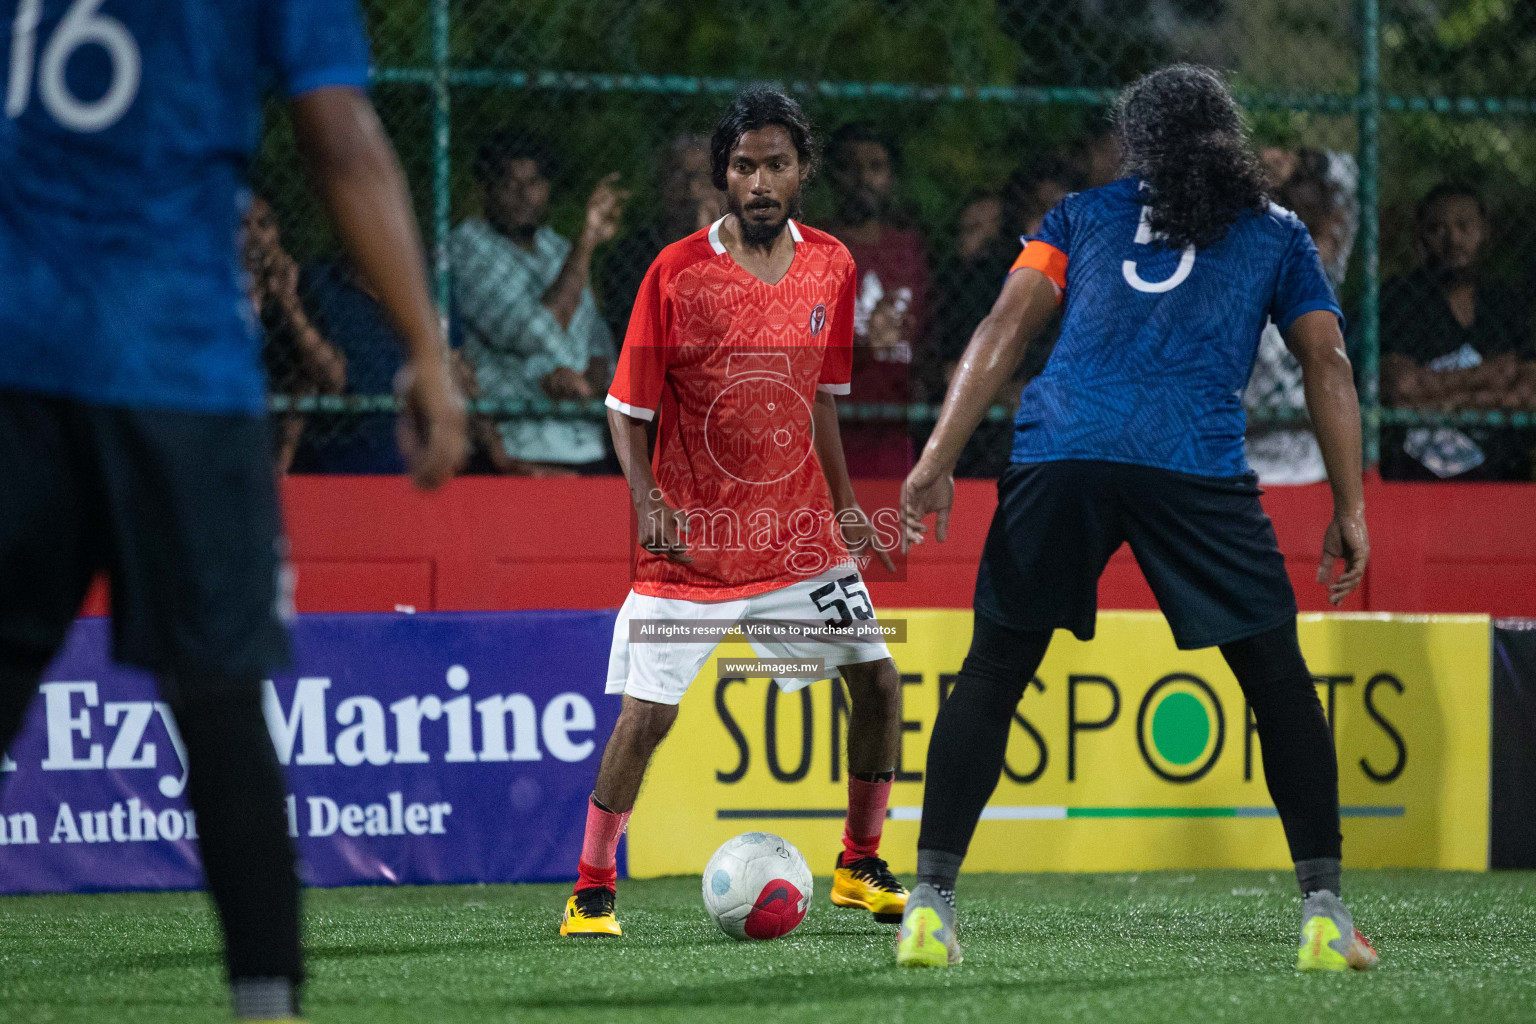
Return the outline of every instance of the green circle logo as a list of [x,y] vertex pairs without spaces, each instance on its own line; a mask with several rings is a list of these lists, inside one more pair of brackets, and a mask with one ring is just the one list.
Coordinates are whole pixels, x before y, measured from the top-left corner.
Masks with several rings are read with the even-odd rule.
[[1205,753],[1211,732],[1211,723],[1205,707],[1197,697],[1187,692],[1174,692],[1156,705],[1152,718],[1151,729],[1153,744],[1159,754],[1173,764],[1181,766],[1188,765]]
[[1137,744],[1144,761],[1158,777],[1172,783],[1190,783],[1204,777],[1219,759],[1225,738],[1225,716],[1220,700],[1211,685],[1198,676],[1188,673],[1170,673],[1152,685],[1141,700],[1137,714]]

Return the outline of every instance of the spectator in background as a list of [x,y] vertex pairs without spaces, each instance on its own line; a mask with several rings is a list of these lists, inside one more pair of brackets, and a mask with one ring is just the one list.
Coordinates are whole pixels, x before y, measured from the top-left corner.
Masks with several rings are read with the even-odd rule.
[[1354,157],[1347,153],[1309,148],[1291,149],[1271,146],[1261,149],[1260,155],[1266,169],[1272,194],[1284,206],[1297,214],[1309,228],[1325,268],[1336,288],[1343,282],[1359,223],[1358,168]]
[[[545,224],[550,202],[551,156],[549,148],[528,134],[509,129],[484,143],[473,168],[482,191],[483,217],[469,217],[453,230],[450,240],[456,310],[465,331],[465,355],[482,397],[497,400],[561,399],[587,401],[603,394],[612,376],[614,347],[610,330],[599,315],[588,281],[596,248],[615,237],[628,193],[616,188],[617,173],[606,175],[588,197],[582,229],[573,246]],[[489,454],[492,466],[500,472],[542,475],[603,471],[609,467],[607,429],[603,421],[525,417],[498,419]]]
[[973,196],[961,209],[956,236],[956,254],[962,260],[975,260],[1000,243],[1006,243],[1004,228],[1004,204],[1001,196],[994,193],[981,193]]
[[[999,288],[1019,254],[1023,238],[1037,233],[1044,216],[1072,190],[1073,174],[1065,160],[1047,154],[1034,159],[1011,175],[1001,196],[985,193],[974,196],[961,211],[954,258],[941,270],[933,320],[932,342],[922,379],[930,402],[940,403],[974,329],[990,311]],[[1009,462],[1012,443],[1012,422],[986,420],[976,429],[956,464],[957,476],[998,477]],[[1050,328],[1028,347],[1019,371],[999,389],[994,403],[1016,408],[1023,385],[1042,370],[1055,344],[1055,328]],[[921,446],[931,425],[926,425],[916,441]]]
[[[266,334],[262,352],[271,393],[293,396],[332,395],[340,393],[346,381],[347,360],[311,322],[299,297],[299,265],[283,248],[280,233],[272,207],[263,197],[253,196],[243,220],[242,255],[253,312]],[[278,419],[275,441],[275,462],[279,473],[289,472],[305,426],[305,416],[289,412]]]
[[[387,396],[393,393],[395,376],[403,364],[405,349],[372,287],[366,282],[346,255],[307,264],[301,272],[299,289],[312,323],[331,343],[345,362],[344,394],[355,396]],[[306,436],[292,466],[295,472],[323,474],[401,474],[407,472],[396,437],[397,417],[391,412],[352,414],[324,439]]]
[[1085,190],[1109,184],[1122,176],[1123,157],[1119,134],[1110,115],[1101,111],[1092,117],[1085,137],[1069,151],[1067,161],[1076,183],[1076,190]]
[[[1019,239],[1007,225],[1008,204],[1000,194],[982,193],[974,195],[961,210],[953,257],[944,264],[938,276],[939,284],[932,329],[931,358],[921,366],[927,401],[934,404],[941,403],[956,366],[977,324],[989,313],[1000,286],[1020,250]],[[980,425],[963,450],[956,468],[957,477],[994,477],[1000,475],[1010,459],[1012,423],[987,421]],[[1003,403],[1016,403],[1021,384],[1015,379],[1004,386],[996,400]],[[933,424],[924,423],[915,440],[920,448]]]
[[[1074,174],[1066,162],[1054,156],[1037,157],[1010,177],[1005,194],[1006,218],[1013,235],[1029,236],[1037,233],[1046,214],[1073,190]],[[1115,154],[1118,160],[1118,141]]]
[[[925,241],[920,232],[895,214],[894,200],[899,162],[899,150],[867,124],[858,122],[843,125],[833,133],[828,146],[828,178],[834,194],[836,222],[827,229],[845,244],[854,260],[858,278],[855,314],[855,348],[850,401],[907,403],[917,390],[909,377],[914,354],[926,328],[929,275]],[[911,465],[911,444],[905,422],[848,422],[841,437],[850,471],[856,477],[904,477]]]
[[[1254,369],[1243,400],[1250,415],[1247,436],[1247,458],[1261,485],[1303,485],[1326,480],[1326,471],[1315,435],[1301,420],[1305,404],[1301,369],[1274,324],[1267,324],[1258,348]],[[1311,233],[1326,274],[1336,292],[1341,288],[1358,223],[1357,168],[1351,155],[1313,149],[1291,150],[1270,146],[1260,151],[1270,182],[1270,195],[1277,204],[1296,213]]]
[[712,183],[708,136],[697,134],[684,134],[674,137],[663,152],[659,172],[661,205],[658,218],[622,236],[609,248],[599,274],[601,308],[615,338],[622,339],[626,333],[631,309],[645,272],[664,247],[706,227],[726,214],[721,194]]
[[1265,170],[1266,180],[1272,192],[1277,192],[1286,185],[1299,168],[1301,159],[1301,151],[1281,145],[1267,145],[1260,148],[1259,155]]
[[991,308],[998,286],[1019,251],[1018,239],[1006,228],[1004,199],[995,193],[977,193],[961,209],[955,237],[953,257],[944,263],[938,276],[940,282],[933,323],[934,350],[941,353],[947,362],[953,363],[968,342],[973,329]]
[[896,214],[894,202],[900,151],[867,123],[857,122],[843,125],[834,132],[828,144],[828,178],[834,193],[837,222],[829,230],[849,249],[859,274],[859,291],[856,310],[856,343],[881,349],[890,361],[907,362],[925,324],[929,277],[925,240],[918,230]]
[[[1416,252],[1421,265],[1410,273],[1387,282],[1381,296],[1382,387],[1387,405],[1429,410],[1536,408],[1536,347],[1532,341],[1529,304],[1513,290],[1490,280],[1480,267],[1489,232],[1486,211],[1480,195],[1467,184],[1446,181],[1429,190],[1416,210]],[[1512,428],[1384,428],[1381,453],[1382,474],[1390,479],[1531,480],[1531,436]]]

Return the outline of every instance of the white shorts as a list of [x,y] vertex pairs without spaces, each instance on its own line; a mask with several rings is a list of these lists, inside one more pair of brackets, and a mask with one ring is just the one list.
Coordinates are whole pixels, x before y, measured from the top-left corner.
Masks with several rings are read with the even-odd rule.
[[[717,647],[717,642],[631,642],[631,620],[655,620],[685,623],[707,620],[735,623],[748,619],[758,622],[834,622],[875,617],[866,587],[856,568],[847,565],[816,578],[745,598],[711,602],[653,597],[631,591],[620,610],[615,625],[605,692],[626,694],[643,700],[676,706]],[[747,638],[757,657],[821,662],[821,678],[835,678],[839,666],[885,660],[891,656],[884,641],[813,638],[801,640]],[[784,692],[796,691],[817,680],[809,678],[775,679]]]

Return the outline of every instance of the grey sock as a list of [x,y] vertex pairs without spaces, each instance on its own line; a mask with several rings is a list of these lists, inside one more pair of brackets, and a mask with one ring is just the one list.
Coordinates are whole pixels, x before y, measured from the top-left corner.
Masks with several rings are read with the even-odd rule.
[[933,886],[952,908],[955,902],[955,889],[958,873],[963,862],[963,856],[945,851],[919,849],[918,853],[917,874],[917,883]]
[[1295,862],[1295,872],[1303,896],[1320,891],[1332,892],[1336,897],[1341,894],[1341,860],[1337,858],[1315,858]]
[[232,1009],[237,1020],[274,1020],[296,1015],[295,987],[291,979],[284,977],[270,978],[240,978],[231,981]]

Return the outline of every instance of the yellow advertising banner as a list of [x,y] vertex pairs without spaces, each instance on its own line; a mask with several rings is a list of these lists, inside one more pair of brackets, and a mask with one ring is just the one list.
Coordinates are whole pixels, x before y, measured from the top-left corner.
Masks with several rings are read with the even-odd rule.
[[[1113,871],[1200,868],[1288,868],[1284,836],[1265,787],[1258,738],[1241,692],[1217,649],[1179,652],[1160,613],[1103,612],[1095,640],[1082,644],[1061,630],[1016,712],[1002,779],[979,825],[965,868],[972,871]],[[1490,625],[1488,617],[1307,614],[1300,617],[1300,639],[1334,732],[1340,774],[1346,866],[1483,870],[1488,856]],[[656,756],[630,826],[628,872],[637,877],[699,872],[718,845],[740,831],[778,832],[804,851],[816,873],[829,873],[839,846],[846,791],[847,699],[842,685],[824,681],[787,695],[766,679],[721,678],[713,656],[683,702],[677,725]],[[902,749],[882,851],[896,871],[914,871],[927,742],[940,701],[953,685],[970,640],[971,614],[960,610],[886,611],[881,620],[907,620],[907,641],[891,648],[903,677]],[[750,647],[736,642],[719,648],[718,658],[750,658]]]

